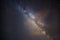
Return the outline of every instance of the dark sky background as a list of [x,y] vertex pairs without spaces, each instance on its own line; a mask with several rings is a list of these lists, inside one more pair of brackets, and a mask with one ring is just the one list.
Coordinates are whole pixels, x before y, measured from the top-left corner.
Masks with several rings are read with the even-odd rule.
[[59,25],[58,21],[59,23],[58,17],[59,9],[59,5],[58,1],[52,0],[2,0],[1,3],[1,9],[2,17],[1,15],[2,18],[1,23],[2,21],[1,25],[2,23],[1,27],[2,25],[1,30],[2,28],[1,32],[2,30],[2,34],[1,38],[4,40],[26,40],[27,36],[27,34],[26,36],[23,32],[27,30],[25,29],[24,31],[24,23],[23,25],[24,18],[22,13],[21,12],[21,8],[19,12],[18,5],[22,6],[20,7],[23,8],[27,6],[30,7],[32,7],[34,11],[38,11],[44,9],[44,7],[45,7],[49,8],[50,11],[48,16],[45,20],[46,24],[50,27],[47,28],[49,35],[52,35],[50,36],[54,38],[54,40],[59,40],[60,36],[60,34],[58,33],[60,33],[58,29],[59,29]]

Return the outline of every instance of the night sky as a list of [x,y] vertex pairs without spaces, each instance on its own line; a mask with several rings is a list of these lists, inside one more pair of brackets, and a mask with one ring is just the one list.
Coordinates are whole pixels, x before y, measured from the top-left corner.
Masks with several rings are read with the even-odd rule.
[[[58,1],[55,1],[55,0],[3,0],[1,1],[1,13],[2,13],[2,16],[1,17],[2,17],[2,20],[1,20],[2,23],[1,23],[2,25],[1,25],[1,28],[2,30],[1,31],[2,31],[2,35],[1,37],[3,40],[44,40],[44,39],[35,39],[33,35],[33,38],[29,37],[28,35],[30,35],[28,34],[29,31],[26,29],[26,27],[25,27],[23,22],[25,21],[24,15],[23,15],[23,10],[28,10],[28,8],[34,12],[33,14],[39,14],[40,13],[40,15],[42,15],[42,20],[44,20],[44,22],[47,26],[44,27],[46,28],[47,32],[48,35],[50,35],[50,36],[53,40],[59,40],[60,39],[60,34],[59,34],[58,28],[59,28],[59,23],[58,23],[60,21],[58,20],[58,13],[59,13],[59,4],[58,4]],[[44,16],[45,14],[48,15],[46,17]],[[48,13],[46,14],[47,11],[48,10]],[[37,36],[36,38],[38,38]],[[45,11],[46,11],[46,12]],[[41,13],[40,12],[41,12]]]

